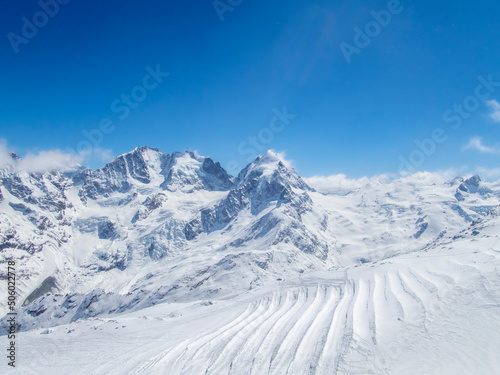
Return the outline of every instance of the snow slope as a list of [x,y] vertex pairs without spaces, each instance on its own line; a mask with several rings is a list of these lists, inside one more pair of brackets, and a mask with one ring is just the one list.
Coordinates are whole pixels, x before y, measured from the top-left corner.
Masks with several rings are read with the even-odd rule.
[[[143,147],[121,156],[98,171],[81,169],[70,174],[55,171],[39,174],[0,170],[0,264],[14,258],[18,265],[19,304],[19,366],[14,373],[177,374],[274,374],[495,373],[500,364],[496,355],[500,348],[498,251],[500,185],[482,182],[478,176],[447,181],[433,174],[419,174],[390,182],[382,181],[341,191],[314,189],[272,150],[251,163],[234,179],[215,162],[192,152],[163,154],[159,150]],[[7,283],[1,283],[0,291],[3,296]]]
[[23,361],[18,373],[184,374],[400,374],[496,374],[499,367],[500,333],[499,327],[500,309],[499,261],[500,247],[498,240],[499,217],[492,215],[468,227],[454,237],[444,238],[424,249],[377,262],[311,273],[282,282],[274,283],[257,292],[248,292],[229,300],[183,304],[166,304],[111,318],[95,318],[60,326],[50,330],[37,329],[23,334],[19,346],[30,360]]

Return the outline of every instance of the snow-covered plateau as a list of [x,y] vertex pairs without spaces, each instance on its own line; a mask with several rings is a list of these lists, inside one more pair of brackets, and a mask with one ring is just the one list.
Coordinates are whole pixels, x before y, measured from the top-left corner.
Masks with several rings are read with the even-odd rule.
[[191,151],[168,154],[143,146],[121,156],[100,169],[30,173],[16,167],[20,160],[14,153],[0,174],[0,340],[3,353],[7,347],[7,263],[15,261],[17,297],[16,368],[10,368],[5,354],[0,361],[1,374],[184,374],[188,375],[343,374],[500,374],[500,183],[483,182],[478,175],[449,180],[436,173],[420,173],[396,179],[371,179],[356,185],[326,187],[313,179],[302,179],[282,156],[270,150],[245,167],[237,177],[230,176],[217,162]]

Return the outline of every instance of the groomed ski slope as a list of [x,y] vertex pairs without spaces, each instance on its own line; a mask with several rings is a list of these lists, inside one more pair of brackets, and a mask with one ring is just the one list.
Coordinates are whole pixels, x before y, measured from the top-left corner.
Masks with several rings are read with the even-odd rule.
[[[472,272],[479,282],[483,276],[477,268],[449,262],[449,273],[440,268],[428,270],[419,267],[394,270],[389,265],[384,273],[374,272],[370,276],[347,280],[342,284],[322,282],[315,285],[298,287],[273,293],[249,304],[244,312],[231,322],[216,330],[186,340],[140,367],[135,373],[212,374],[282,374],[385,373],[384,367],[399,356],[409,343],[402,335],[413,332],[417,337],[431,335],[430,329],[444,323],[439,313],[447,310],[438,303],[452,304],[455,297],[445,294],[461,287],[455,282],[454,271]],[[481,362],[475,347],[472,352],[461,350],[456,361],[472,374]],[[448,342],[460,349],[461,342]],[[445,332],[435,333],[440,340]],[[499,323],[491,320],[492,328]],[[499,305],[495,314],[500,317]],[[457,337],[468,337],[465,332]]]
[[192,305],[165,304],[135,313],[106,319],[93,319],[47,330],[39,330],[23,333],[19,349],[29,351],[30,361],[20,360],[18,373],[61,374],[65,373],[98,374],[257,374],[496,374],[500,366],[500,245],[495,233],[496,227],[485,228],[493,233],[477,238],[468,235],[456,242],[444,242],[426,250],[347,268],[304,275],[298,279],[278,282],[259,295],[246,294],[232,300]]

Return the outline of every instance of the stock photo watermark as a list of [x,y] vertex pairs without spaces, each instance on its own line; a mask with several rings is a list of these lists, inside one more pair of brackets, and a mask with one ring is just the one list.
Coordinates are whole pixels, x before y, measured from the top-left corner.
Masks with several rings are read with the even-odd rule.
[[228,12],[233,12],[237,6],[242,5],[240,4],[244,1],[242,0],[216,0],[212,3],[213,5],[215,10],[221,22],[225,20],[224,14]]
[[17,316],[16,307],[17,292],[16,287],[16,264],[14,260],[9,260],[7,263],[7,289],[8,293],[7,300],[8,311],[7,316],[7,325],[8,323],[7,335],[8,343],[7,352],[8,366],[16,367],[16,335],[17,331],[16,316]]
[[441,290],[433,292],[432,299],[428,306],[421,304],[421,310],[416,310],[409,313],[398,319],[403,325],[402,329],[395,330],[393,335],[389,342],[385,345],[380,345],[376,342],[370,339],[366,339],[355,333],[352,334],[350,345],[342,356],[337,369],[338,373],[355,374],[363,375],[366,374],[388,374],[392,364],[400,359],[404,348],[407,352],[408,345],[407,334],[405,335],[404,327],[426,327],[426,324],[433,321],[440,325],[441,319],[446,316],[450,307],[448,303],[464,295],[464,291],[459,285],[446,283]]
[[352,44],[348,43],[344,41],[339,44],[339,47],[348,63],[352,62],[352,54],[360,54],[364,48],[368,47],[373,39],[380,35],[383,29],[389,26],[393,19],[393,16],[400,14],[405,9],[399,0],[390,0],[387,5],[387,9],[378,11],[378,12],[372,10],[370,13],[373,19],[367,22],[363,28],[357,27],[353,28],[355,33]]
[[30,18],[24,17],[21,18],[22,24],[20,34],[8,32],[7,37],[16,55],[20,50],[19,46],[25,45],[37,35],[39,31],[47,25],[50,19],[55,17],[59,13],[61,6],[68,4],[71,0],[41,0],[37,3],[40,9],[33,14]]
[[[261,152],[265,150],[266,146],[274,140],[276,134],[281,132],[290,124],[292,120],[296,118],[295,114],[288,113],[287,107],[285,105],[281,111],[275,108],[272,111],[274,115],[271,119],[267,127],[262,128],[258,131],[256,136],[250,136],[244,141],[239,144],[237,148],[239,155],[248,155],[246,161],[249,162],[253,161]],[[242,166],[238,162],[233,160],[227,163],[227,167],[226,170],[231,174],[235,175],[240,171]]]
[[[482,75],[477,77],[478,84],[474,91],[474,95],[467,96],[459,103],[454,103],[452,107],[446,110],[443,114],[442,118],[445,123],[451,125],[451,130],[458,130],[462,125],[472,114],[480,108],[481,104],[488,100],[500,85],[500,81],[495,81],[491,73],[486,78]],[[401,176],[416,172],[417,168],[423,164],[427,158],[431,156],[437,150],[437,146],[445,142],[448,138],[447,131],[441,127],[435,127],[432,131],[429,137],[422,140],[416,139],[414,142],[417,147],[409,153],[407,157],[400,155],[398,158],[400,163],[398,169],[398,174]]]
[[[156,89],[171,73],[161,71],[159,63],[153,69],[150,65],[145,68],[146,72],[139,85],[134,86],[129,92],[112,101],[110,105],[110,110],[117,115],[119,120],[123,121],[130,115],[131,111],[135,109],[148,97],[148,93]],[[82,133],[85,138],[77,144],[76,150],[69,147],[65,150],[71,154],[77,154],[85,157],[91,154],[93,150],[98,148],[104,139],[104,136],[113,132],[116,128],[115,122],[110,117],[105,117],[100,120],[98,126],[88,131],[84,129]]]

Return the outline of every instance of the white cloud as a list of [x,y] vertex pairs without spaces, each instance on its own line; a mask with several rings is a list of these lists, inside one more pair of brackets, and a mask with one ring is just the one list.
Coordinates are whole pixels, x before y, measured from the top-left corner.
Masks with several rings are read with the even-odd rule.
[[487,146],[482,143],[482,137],[480,137],[476,136],[471,139],[468,144],[463,147],[462,150],[468,150],[470,149],[478,151],[483,153],[496,154],[500,154],[500,147],[497,145],[491,146]]
[[484,180],[488,181],[493,182],[500,180],[500,168],[494,168],[476,167],[475,169],[478,175],[479,174]]
[[466,166],[458,169],[453,169],[441,170],[433,172],[418,172],[402,177],[395,174],[391,176],[386,174],[377,175],[370,177],[365,176],[360,178],[354,179],[349,178],[342,174],[327,176],[315,176],[304,179],[307,184],[319,192],[324,193],[343,195],[367,187],[375,188],[377,186],[396,184],[425,185],[442,184],[450,181],[456,177],[467,173],[468,169]]
[[11,155],[12,151],[9,148],[5,139],[0,139],[0,168],[9,168],[15,172],[43,172],[55,170],[66,172],[76,170],[83,162],[97,159],[100,163],[109,161],[113,158],[113,154],[110,150],[99,148],[93,148],[90,152],[75,154],[62,151],[58,149],[50,150],[46,150],[35,152],[30,152],[25,155],[19,160],[13,159]]
[[440,184],[445,183],[450,181],[454,178],[458,176],[462,175],[466,173],[468,169],[467,167],[463,167],[458,169],[452,168],[444,170],[440,170],[433,172],[429,172],[425,171],[417,172],[407,176],[401,177],[392,182],[398,182],[409,183],[415,185],[425,185]]
[[492,112],[490,114],[491,119],[495,122],[500,122],[500,104],[498,101],[494,100],[491,100],[486,102],[488,106],[492,109]]
[[16,170],[30,172],[42,172],[55,170],[64,171],[71,171],[77,169],[83,160],[83,159],[80,155],[75,156],[64,152],[60,150],[50,150],[46,151],[41,151],[35,154],[33,153],[29,153],[22,158],[18,163]]
[[0,168],[3,168],[13,164],[13,160],[11,156],[10,155],[7,145],[7,143],[5,139],[0,139]]
[[291,159],[287,159],[287,157],[285,151],[279,152],[274,151],[278,156],[285,166],[290,169],[294,169],[294,161]]
[[379,175],[371,177],[363,177],[356,179],[350,179],[344,174],[336,174],[338,175],[322,176],[315,176],[304,179],[307,184],[318,191],[323,193],[344,194],[350,191],[356,190],[369,185],[370,184],[381,184],[387,182],[388,176],[384,175]]

